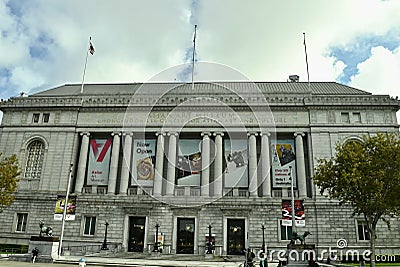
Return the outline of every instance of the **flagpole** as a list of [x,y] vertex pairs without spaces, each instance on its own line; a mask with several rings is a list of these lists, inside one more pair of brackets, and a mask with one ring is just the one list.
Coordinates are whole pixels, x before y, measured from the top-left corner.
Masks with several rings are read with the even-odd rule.
[[305,52],[306,67],[307,69],[308,85],[309,91],[311,91],[310,83],[309,70],[308,61],[307,52],[306,43],[305,34],[303,31],[303,41]]
[[86,69],[88,60],[88,56],[89,52],[93,55],[94,54],[94,50],[93,46],[91,42],[91,36],[89,39],[89,46],[87,50],[85,62],[83,74],[82,80],[81,89],[80,93],[83,94],[84,81],[85,77]]
[[192,89],[194,89],[194,73],[195,57],[195,49],[196,33],[197,25],[195,25],[193,42],[193,47],[192,64]]
[[[72,174],[73,165],[71,162],[70,167],[70,169],[67,187],[65,200],[64,205],[63,215],[62,220],[62,225],[60,238],[58,252],[58,257],[62,256],[61,255],[62,249],[62,243],[63,241],[65,224],[69,198],[70,189]],[[62,201],[60,204],[61,205]]]

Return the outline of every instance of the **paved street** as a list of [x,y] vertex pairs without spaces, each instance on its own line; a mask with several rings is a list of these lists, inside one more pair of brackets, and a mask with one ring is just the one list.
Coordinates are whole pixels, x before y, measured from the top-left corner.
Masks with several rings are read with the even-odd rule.
[[[0,267],[33,267],[31,266],[40,267],[68,267],[75,266],[75,265],[67,264],[63,264],[45,263],[35,263],[35,264],[28,262],[24,262],[10,261],[3,259],[1,259],[0,262]],[[76,264],[77,267],[79,265],[77,264]]]

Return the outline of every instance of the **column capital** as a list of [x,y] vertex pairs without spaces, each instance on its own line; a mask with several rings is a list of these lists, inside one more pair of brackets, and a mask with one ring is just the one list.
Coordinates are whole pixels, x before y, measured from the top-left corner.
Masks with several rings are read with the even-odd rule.
[[213,136],[221,135],[219,136],[224,136],[224,133],[222,132],[215,132],[214,131]]
[[269,132],[262,132],[261,131],[260,136],[267,136],[267,137],[271,136],[271,133]]
[[127,136],[128,135],[132,137],[133,136],[133,132],[124,132],[123,131],[122,136]]
[[247,135],[249,137],[252,135],[257,136],[260,134],[257,132],[248,132]]
[[80,135],[82,136],[87,135],[85,136],[90,136],[90,133],[88,132],[81,132]]
[[164,136],[166,136],[166,133],[164,132],[156,132],[155,134],[157,137],[161,135]]
[[299,136],[304,137],[305,135],[305,133],[303,132],[295,132],[294,135],[295,137]]
[[208,137],[212,135],[210,132],[202,132],[201,135],[203,137]]
[[111,136],[121,136],[122,135],[121,132],[113,132],[112,131]]
[[167,136],[175,136],[176,137],[180,135],[176,132],[169,132],[168,131]]

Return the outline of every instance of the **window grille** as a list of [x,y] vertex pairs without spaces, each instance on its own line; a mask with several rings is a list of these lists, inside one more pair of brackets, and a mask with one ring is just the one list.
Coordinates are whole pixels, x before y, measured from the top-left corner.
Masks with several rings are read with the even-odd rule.
[[18,232],[25,232],[26,230],[27,220],[28,214],[26,213],[17,213],[17,219],[15,231]]
[[25,178],[32,179],[40,179],[42,169],[44,154],[44,144],[42,141],[36,140],[34,141],[28,145],[28,151],[26,164],[25,171]]

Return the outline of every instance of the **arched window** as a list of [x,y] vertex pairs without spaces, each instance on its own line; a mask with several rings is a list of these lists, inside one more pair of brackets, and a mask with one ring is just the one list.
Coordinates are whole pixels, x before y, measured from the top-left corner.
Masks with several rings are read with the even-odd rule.
[[35,140],[28,145],[27,150],[27,158],[25,170],[25,178],[30,179],[40,179],[42,169],[44,154],[45,149],[45,145],[42,141],[36,140]]

